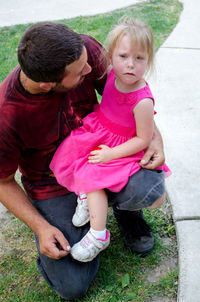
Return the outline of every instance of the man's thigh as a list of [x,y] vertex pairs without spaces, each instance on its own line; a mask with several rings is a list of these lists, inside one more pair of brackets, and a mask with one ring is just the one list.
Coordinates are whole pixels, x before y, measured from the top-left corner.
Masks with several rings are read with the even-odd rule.
[[[62,297],[66,299],[71,299],[83,296],[86,292],[91,282],[94,278],[98,270],[99,264],[99,257],[95,258],[93,261],[85,263],[76,261],[69,255],[59,260],[52,259],[40,254],[38,240],[37,236],[35,236],[39,256],[37,261],[38,269],[50,286]],[[74,227],[72,223],[72,217],[75,211],[77,198],[75,194],[71,193],[66,195],[46,200],[32,200],[33,204],[47,221],[61,230],[71,246],[80,240],[85,235],[89,228],[89,224],[86,225],[80,228]]]
[[137,210],[143,208],[149,207],[160,197],[164,194],[165,190],[165,186],[164,171],[160,170],[154,170],[140,169],[139,171],[130,177],[128,182],[126,186],[118,193],[108,192],[109,199],[109,203],[116,206],[120,210]]

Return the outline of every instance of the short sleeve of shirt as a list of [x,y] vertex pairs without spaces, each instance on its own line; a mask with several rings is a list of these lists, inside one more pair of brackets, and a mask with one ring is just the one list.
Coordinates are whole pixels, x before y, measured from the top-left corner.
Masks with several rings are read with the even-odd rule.
[[8,124],[6,120],[6,116],[3,115],[3,112],[0,111],[0,178],[5,178],[12,174],[17,170],[20,156],[19,140],[18,140],[16,135],[12,129],[12,127]]

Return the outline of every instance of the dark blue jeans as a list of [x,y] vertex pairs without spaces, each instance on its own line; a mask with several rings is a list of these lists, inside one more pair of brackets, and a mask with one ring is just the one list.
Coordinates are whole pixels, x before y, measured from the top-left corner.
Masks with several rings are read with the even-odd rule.
[[[40,254],[37,235],[35,236],[39,256],[37,260],[37,265],[40,272],[48,283],[62,298],[70,300],[84,296],[88,289],[98,270],[99,264],[99,255],[93,261],[84,263],[75,260],[69,255],[59,260],[55,260],[41,254]],[[131,177],[130,178],[128,184],[121,192],[117,193],[108,192],[109,201],[111,205],[115,205],[119,210],[135,210],[150,206],[165,192],[164,179],[164,172],[160,170],[153,171],[142,169]],[[66,195],[46,200],[32,200],[33,204],[47,221],[61,230],[69,242],[71,246],[78,241],[85,235],[89,228],[89,224],[86,225],[80,228],[74,227],[72,223],[72,217],[75,211],[77,198],[74,192]]]

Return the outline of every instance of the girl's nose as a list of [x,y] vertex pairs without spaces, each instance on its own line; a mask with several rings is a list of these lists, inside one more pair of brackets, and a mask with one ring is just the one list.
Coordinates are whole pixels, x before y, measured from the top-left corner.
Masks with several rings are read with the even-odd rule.
[[135,63],[135,59],[133,58],[129,58],[128,63],[129,68],[130,67],[134,67]]

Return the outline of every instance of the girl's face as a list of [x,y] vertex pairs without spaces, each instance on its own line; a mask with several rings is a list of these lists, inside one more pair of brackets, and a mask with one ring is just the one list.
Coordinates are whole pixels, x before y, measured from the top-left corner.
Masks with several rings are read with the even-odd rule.
[[133,43],[128,35],[124,35],[116,45],[113,51],[111,59],[112,64],[116,77],[116,82],[117,88],[123,92],[132,91],[139,86],[141,81],[143,81],[143,77],[147,67],[148,59],[148,54],[144,51],[138,48],[136,44],[134,47]]

